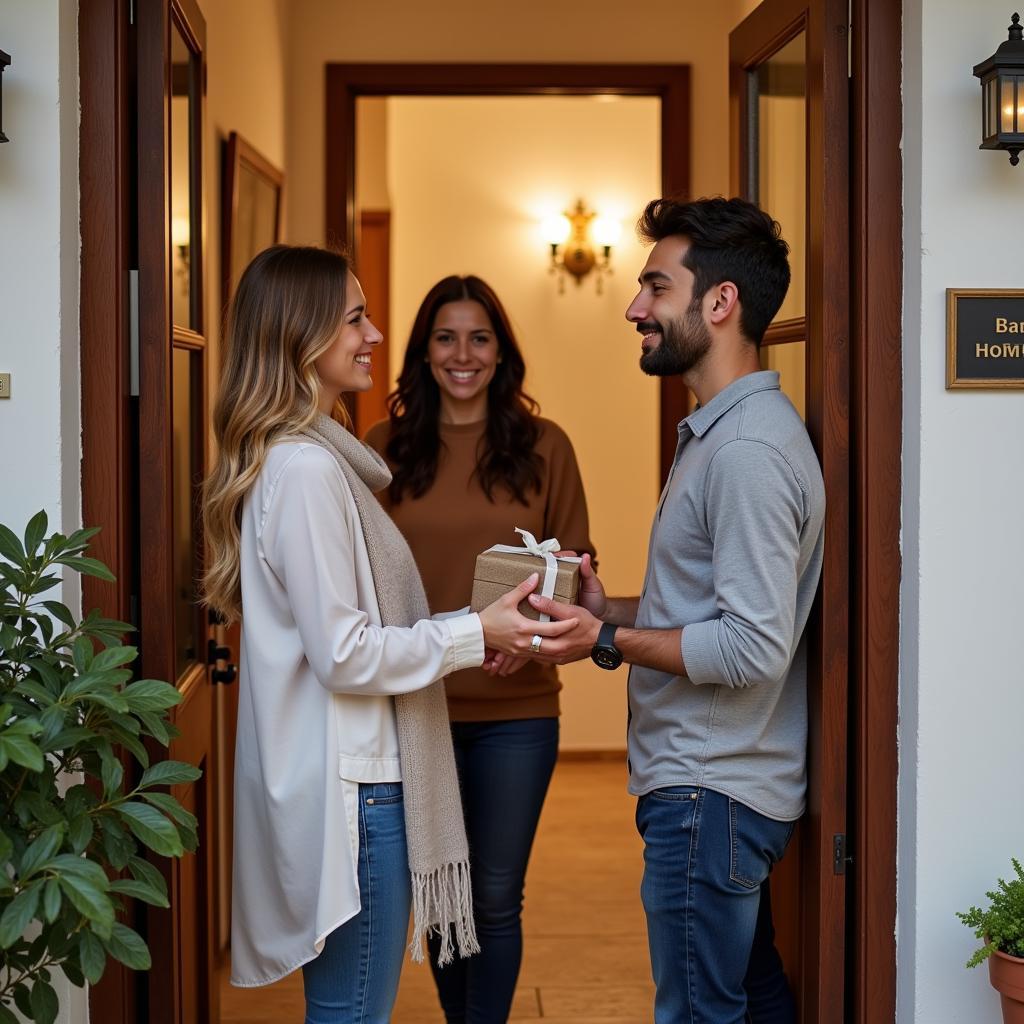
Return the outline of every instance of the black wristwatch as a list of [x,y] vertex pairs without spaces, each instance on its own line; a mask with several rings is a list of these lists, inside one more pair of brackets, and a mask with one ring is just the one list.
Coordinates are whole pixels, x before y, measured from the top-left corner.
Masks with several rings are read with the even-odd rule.
[[614,641],[615,634],[618,627],[614,624],[605,622],[600,627],[597,642],[592,648],[591,657],[595,664],[605,670],[613,670],[619,667],[623,661],[623,656],[620,650],[615,646]]

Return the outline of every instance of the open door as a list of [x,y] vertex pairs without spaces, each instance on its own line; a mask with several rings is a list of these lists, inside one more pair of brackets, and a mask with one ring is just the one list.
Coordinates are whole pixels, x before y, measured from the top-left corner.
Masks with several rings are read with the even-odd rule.
[[780,946],[805,1024],[835,1024],[844,1018],[847,738],[849,591],[849,207],[848,0],[765,0],[730,35],[732,191],[756,202],[780,221],[791,250],[793,277],[790,293],[762,346],[762,365],[780,371],[782,387],[802,413],[822,465],[827,497],[824,561],[819,599],[810,623],[808,707],[808,808],[786,857],[772,878],[772,900]]
[[138,1017],[154,1024],[213,1024],[218,1020],[216,980],[212,964],[214,911],[212,837],[217,787],[213,687],[217,674],[210,660],[224,654],[211,645],[211,627],[198,601],[198,582],[203,561],[198,491],[206,472],[208,356],[203,285],[205,279],[203,169],[205,65],[205,23],[195,0],[151,0],[134,6],[136,45],[138,416],[138,553],[141,656],[143,675],[173,681],[184,698],[172,714],[181,736],[171,742],[169,757],[198,765],[204,775],[193,785],[177,787],[174,795],[198,818],[199,850],[175,862],[159,861],[168,881],[171,909],[148,911],[146,928],[153,961]]

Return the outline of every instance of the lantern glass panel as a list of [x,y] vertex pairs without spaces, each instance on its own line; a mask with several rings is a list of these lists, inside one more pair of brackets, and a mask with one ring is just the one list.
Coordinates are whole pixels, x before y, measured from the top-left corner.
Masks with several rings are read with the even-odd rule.
[[990,139],[998,133],[998,122],[997,113],[999,108],[998,99],[998,80],[995,76],[987,80],[985,91],[985,138]]
[[1015,133],[1016,112],[1015,79],[1009,76],[1000,78],[1000,133]]

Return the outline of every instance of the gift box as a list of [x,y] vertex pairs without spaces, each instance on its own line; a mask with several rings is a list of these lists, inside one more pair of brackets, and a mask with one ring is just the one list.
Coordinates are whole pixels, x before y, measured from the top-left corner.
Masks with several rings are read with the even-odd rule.
[[[541,577],[535,593],[546,592],[556,601],[565,604],[577,604],[580,579],[580,559],[573,557],[555,558],[553,553],[559,549],[557,538],[538,543],[527,531],[516,530],[523,536],[524,546],[497,545],[481,553],[476,560],[470,610],[479,611],[507,593],[535,572]],[[525,600],[518,607],[523,616],[536,620],[547,620],[548,616],[542,616]]]

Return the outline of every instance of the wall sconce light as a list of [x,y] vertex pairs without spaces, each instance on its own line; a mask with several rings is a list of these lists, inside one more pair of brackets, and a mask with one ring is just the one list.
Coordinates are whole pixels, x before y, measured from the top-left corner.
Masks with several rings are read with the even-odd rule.
[[543,238],[550,246],[550,260],[549,273],[558,276],[560,294],[564,293],[566,276],[571,276],[578,286],[591,271],[596,271],[596,292],[601,295],[603,277],[612,273],[610,259],[612,247],[618,242],[622,224],[610,218],[599,216],[588,210],[582,200],[578,200],[573,211],[547,218],[542,225]]
[[1020,25],[1020,14],[1014,13],[1009,28],[1008,40],[1000,45],[994,54],[973,68],[973,74],[981,80],[983,104],[983,141],[978,148],[1009,151],[1011,165],[1019,164],[1019,154],[1024,147],[1024,28]]
[[8,137],[4,134],[2,124],[2,93],[3,71],[11,64],[11,57],[5,52],[0,49],[0,143],[5,143],[9,141]]

